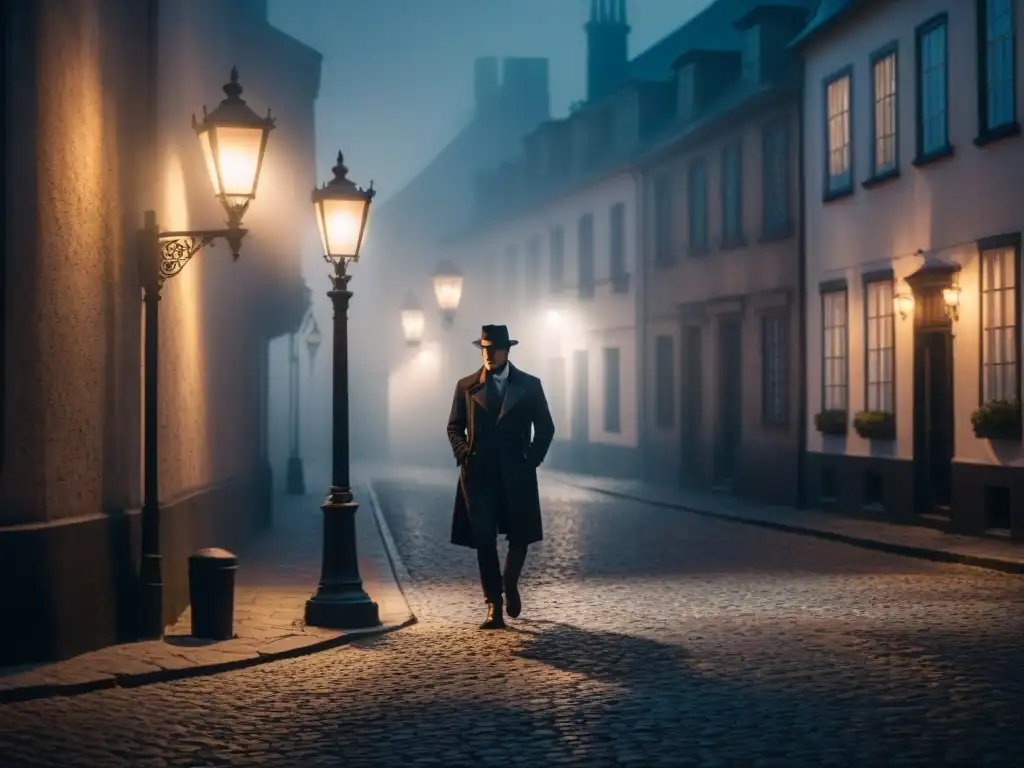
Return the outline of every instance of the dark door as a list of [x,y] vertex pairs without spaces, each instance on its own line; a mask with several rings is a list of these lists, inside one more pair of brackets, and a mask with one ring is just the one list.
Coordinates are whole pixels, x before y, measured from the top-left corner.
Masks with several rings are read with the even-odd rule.
[[741,435],[742,394],[741,381],[741,321],[729,319],[721,322],[719,326],[719,349],[716,445],[715,480],[718,485],[731,486],[735,473],[736,461]]
[[682,377],[681,440],[681,483],[695,483],[699,477],[700,440],[702,425],[702,334],[700,326],[684,326],[684,368]]
[[916,484],[915,496],[917,513],[948,516],[951,486],[950,479],[954,446],[953,421],[953,387],[951,337],[948,331],[918,331],[915,341],[914,382],[914,468]]
[[588,354],[587,350],[576,350],[573,354],[573,389],[571,426],[572,440],[578,443],[587,443],[589,439],[589,373]]

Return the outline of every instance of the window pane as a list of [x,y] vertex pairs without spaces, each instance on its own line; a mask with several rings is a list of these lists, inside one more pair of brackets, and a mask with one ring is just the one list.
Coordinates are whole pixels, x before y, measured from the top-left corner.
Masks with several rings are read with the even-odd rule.
[[849,150],[850,124],[849,99],[849,90],[850,80],[849,76],[843,76],[830,83],[826,90],[827,101],[828,143],[827,147],[829,175],[828,187],[831,192],[844,188],[850,184]]
[[1003,248],[981,252],[982,281],[982,367],[983,397],[985,401],[1001,399],[1018,399],[1017,385],[1019,360],[1019,337],[1015,272],[1017,255],[1015,248]]

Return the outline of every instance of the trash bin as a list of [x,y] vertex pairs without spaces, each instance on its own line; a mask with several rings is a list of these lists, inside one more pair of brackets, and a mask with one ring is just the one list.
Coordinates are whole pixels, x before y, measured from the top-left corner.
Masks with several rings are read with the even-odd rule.
[[234,636],[233,627],[234,589],[237,566],[237,557],[229,551],[219,548],[207,548],[198,551],[189,557],[189,588],[191,607],[192,637],[226,641]]

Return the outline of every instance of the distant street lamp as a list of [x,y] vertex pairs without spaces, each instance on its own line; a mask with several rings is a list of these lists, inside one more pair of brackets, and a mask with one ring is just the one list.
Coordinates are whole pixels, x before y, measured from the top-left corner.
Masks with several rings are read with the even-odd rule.
[[308,354],[310,373],[312,373],[313,364],[322,339],[316,319],[310,306],[302,320],[297,331],[289,336],[289,414],[291,431],[290,452],[287,468],[287,494],[292,495],[305,495],[305,490],[303,461],[300,454],[300,423],[301,419],[300,396],[300,381],[298,339],[305,338]]
[[369,189],[364,190],[347,178],[348,170],[339,151],[332,181],[311,193],[325,260],[333,265],[332,288],[328,293],[334,307],[333,364],[332,482],[322,508],[324,515],[321,577],[317,592],[306,602],[305,619],[309,625],[341,629],[380,626],[378,607],[365,592],[359,572],[355,532],[355,514],[358,508],[350,484],[347,311],[352,294],[348,289],[347,263],[358,261],[369,209],[375,193],[371,182]]
[[144,227],[139,233],[139,274],[144,296],[144,407],[143,424],[144,484],[141,529],[141,599],[140,636],[147,638],[160,638],[164,629],[158,469],[158,311],[161,289],[166,279],[176,276],[202,248],[224,238],[231,250],[233,260],[237,260],[245,230],[241,228],[242,219],[255,195],[269,134],[275,125],[269,111],[264,119],[259,117],[240,97],[243,90],[238,81],[238,69],[232,68],[229,83],[222,87],[227,97],[209,114],[205,107],[202,123],[193,118],[193,125],[201,144],[215,195],[227,213],[227,229],[161,232],[154,211],[144,212]]
[[426,320],[425,315],[414,294],[410,292],[406,296],[401,313],[401,324],[405,341],[408,347],[419,347],[424,337]]
[[451,329],[461,299],[463,287],[463,276],[456,266],[450,261],[443,261],[438,264],[432,277],[433,289],[438,306],[441,312],[442,322],[446,329]]

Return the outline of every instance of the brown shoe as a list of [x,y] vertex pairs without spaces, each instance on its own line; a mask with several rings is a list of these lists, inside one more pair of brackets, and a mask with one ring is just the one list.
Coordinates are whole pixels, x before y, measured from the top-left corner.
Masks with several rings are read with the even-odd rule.
[[501,601],[494,603],[489,603],[487,619],[480,625],[480,629],[487,630],[502,629],[506,627],[503,616]]

